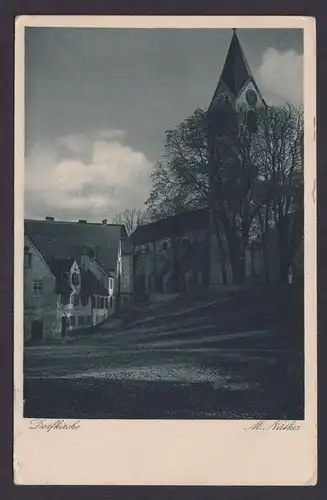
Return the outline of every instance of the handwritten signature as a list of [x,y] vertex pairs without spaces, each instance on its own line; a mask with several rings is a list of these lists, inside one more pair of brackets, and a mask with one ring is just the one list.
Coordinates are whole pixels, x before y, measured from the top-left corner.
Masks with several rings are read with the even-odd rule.
[[261,420],[251,424],[249,427],[245,427],[245,430],[258,431],[269,431],[267,430],[276,431],[298,431],[301,429],[301,425],[296,421],[279,420],[271,422],[269,421]]
[[76,430],[80,428],[80,421],[78,420],[73,422],[69,422],[69,423],[64,420],[57,420],[53,422],[50,422],[44,419],[34,419],[30,420],[28,428],[34,430],[38,429],[48,432],[55,430],[62,430],[66,431],[71,430]]

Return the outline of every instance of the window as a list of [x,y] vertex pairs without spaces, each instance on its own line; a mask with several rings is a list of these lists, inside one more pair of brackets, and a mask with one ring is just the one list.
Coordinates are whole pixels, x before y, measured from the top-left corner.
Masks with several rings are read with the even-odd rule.
[[73,286],[78,286],[80,283],[80,278],[78,273],[74,272],[73,271],[72,278],[72,282]]
[[81,302],[82,306],[87,306],[89,301],[89,297],[86,295],[81,295]]
[[91,301],[92,309],[96,308],[96,298],[93,296],[92,295]]
[[31,268],[32,266],[32,255],[29,251],[29,247],[24,246],[24,268]]
[[74,306],[78,306],[79,304],[79,298],[78,294],[73,294],[72,301]]
[[78,326],[83,327],[85,326],[85,316],[81,316],[83,315],[79,316],[78,317]]
[[75,327],[76,323],[75,316],[70,316],[68,320],[69,321],[69,325],[72,327]]
[[86,317],[86,325],[89,326],[92,324],[92,317],[93,316],[89,315],[87,316]]
[[112,308],[113,306],[113,300],[112,295],[109,300],[109,307]]
[[100,306],[101,309],[105,308],[104,307],[104,299],[105,298],[101,297]]
[[33,296],[36,297],[41,297],[42,295],[42,282],[38,280],[34,280],[33,283]]
[[113,289],[113,285],[114,281],[113,278],[109,278],[109,289],[112,290]]
[[108,307],[108,298],[105,298],[105,305],[104,305],[107,310]]
[[65,293],[61,295],[61,303],[62,305],[66,305],[69,304],[70,298],[70,294],[66,293]]

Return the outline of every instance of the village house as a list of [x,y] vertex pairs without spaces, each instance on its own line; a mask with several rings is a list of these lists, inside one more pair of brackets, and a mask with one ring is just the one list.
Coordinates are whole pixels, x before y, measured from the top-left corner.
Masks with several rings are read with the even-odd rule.
[[44,338],[60,338],[75,330],[90,328],[101,323],[121,307],[127,307],[131,304],[132,268],[131,264],[132,256],[124,226],[108,224],[106,220],[101,223],[88,223],[84,219],[76,223],[56,221],[51,216],[43,220],[25,220],[24,262],[24,327],[26,340],[40,340]]

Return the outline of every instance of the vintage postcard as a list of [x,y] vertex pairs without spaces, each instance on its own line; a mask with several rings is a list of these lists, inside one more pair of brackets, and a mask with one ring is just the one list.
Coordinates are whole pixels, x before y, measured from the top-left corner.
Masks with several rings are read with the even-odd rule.
[[135,17],[22,16],[15,21],[15,192],[14,471],[16,484],[119,485],[311,485],[317,482],[316,299],[316,154],[315,131],[316,101],[316,51],[314,18],[296,17]]

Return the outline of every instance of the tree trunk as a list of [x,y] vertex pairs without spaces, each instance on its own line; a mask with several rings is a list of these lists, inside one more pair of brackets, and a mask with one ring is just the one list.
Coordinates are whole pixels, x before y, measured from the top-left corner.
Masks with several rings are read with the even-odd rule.
[[259,224],[260,228],[260,233],[261,245],[263,262],[265,283],[268,284],[270,280],[269,277],[269,266],[267,250],[266,236],[268,228],[269,228],[269,220],[268,222],[269,213],[266,208],[265,213],[265,224],[264,224],[262,219],[261,210],[259,210],[258,217]]
[[242,285],[245,283],[245,252],[243,252],[238,249],[231,249],[230,252],[230,257],[232,270],[233,280],[233,284]]
[[290,266],[291,265],[289,253],[287,248],[282,248],[280,249],[279,262],[279,279],[281,283],[288,283],[288,277]]
[[237,229],[234,224],[231,223],[223,207],[219,212],[220,213],[225,235],[227,240],[229,251],[231,267],[232,267],[232,280],[233,284],[245,284],[245,246],[244,244],[245,238],[242,241],[241,238],[237,233]]
[[179,259],[177,254],[178,250],[175,249],[174,253],[173,266],[173,287],[174,293],[180,292],[179,291],[179,276],[180,272],[179,265]]
[[156,252],[156,242],[155,240],[152,242],[153,246],[153,277],[154,275],[153,281],[153,285],[154,291],[156,294],[157,290],[157,271]]
[[225,251],[221,234],[218,221],[217,219],[217,215],[214,209],[213,210],[213,216],[216,234],[221,258],[220,261],[222,276],[222,280],[224,285],[227,285],[228,283],[226,264],[226,260]]
[[227,285],[228,283],[227,273],[226,266],[225,252],[224,250],[223,241],[220,234],[219,229],[217,232],[217,236],[220,253],[221,258],[220,265],[221,263],[222,280],[224,285]]
[[281,283],[288,283],[288,274],[289,270],[292,260],[291,250],[291,246],[289,242],[289,231],[288,222],[286,217],[282,217],[278,222],[277,226],[279,245],[279,279]]
[[269,263],[267,246],[266,235],[268,234],[269,228],[269,219],[270,207],[268,203],[267,202],[265,209],[265,217],[264,238],[264,246],[263,244],[264,252],[264,260],[265,276],[265,280],[266,284],[268,284],[270,280],[269,271]]

